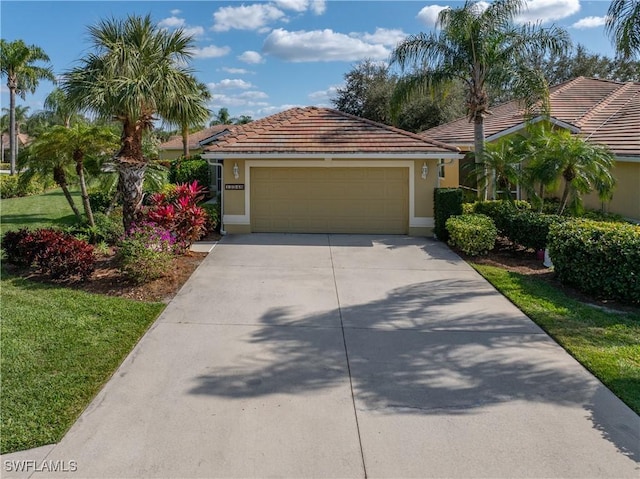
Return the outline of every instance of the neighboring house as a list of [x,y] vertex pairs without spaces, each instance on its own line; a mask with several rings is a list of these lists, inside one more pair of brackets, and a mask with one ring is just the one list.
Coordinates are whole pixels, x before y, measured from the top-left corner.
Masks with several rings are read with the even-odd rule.
[[427,140],[411,133],[327,108],[295,108],[240,126],[205,146],[203,156],[211,162],[222,161],[224,190],[222,200],[224,230],[231,233],[269,232],[325,233],[368,233],[430,235],[433,227],[433,190],[439,185],[438,166],[442,160],[459,158],[458,150],[435,140]]
[[[4,163],[9,163],[10,159],[10,138],[9,134],[5,132],[1,136],[1,156],[0,161]],[[17,134],[18,142],[18,152],[32,141],[28,134],[22,133]]]
[[[605,145],[615,154],[616,164],[612,172],[618,183],[611,201],[603,206],[595,193],[588,196],[584,199],[585,206],[596,209],[603,207],[608,211],[620,214],[628,218],[640,221],[640,82],[625,83],[581,77],[550,88],[550,122],[558,128],[565,128],[593,142]],[[521,131],[527,126],[524,112],[517,102],[513,101],[492,108],[492,114],[485,119],[485,132],[488,143],[504,136]],[[421,132],[420,136],[429,139],[434,139],[459,147],[462,152],[473,151],[473,124],[464,118]],[[542,120],[541,116],[532,118],[533,122]],[[449,183],[447,178],[447,186],[458,186]]]
[[[203,150],[203,145],[205,145],[219,134],[229,130],[234,127],[231,125],[217,125],[189,134],[189,155],[201,154]],[[173,160],[182,156],[183,152],[183,143],[181,135],[173,135],[168,141],[159,145],[159,160]]]

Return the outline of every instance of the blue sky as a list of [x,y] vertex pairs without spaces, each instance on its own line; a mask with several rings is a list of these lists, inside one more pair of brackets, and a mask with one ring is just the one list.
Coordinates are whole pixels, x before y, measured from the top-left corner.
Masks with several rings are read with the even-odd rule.
[[[89,49],[87,27],[109,17],[124,18],[129,14],[150,15],[158,24],[168,29],[183,28],[195,37],[197,49],[193,63],[197,77],[211,88],[213,99],[209,106],[214,111],[227,106],[232,116],[249,115],[257,119],[293,106],[322,105],[330,106],[329,98],[355,63],[366,58],[384,62],[397,42],[407,35],[431,30],[438,11],[445,6],[460,6],[462,2],[440,1],[340,1],[336,0],[208,1],[54,1],[42,2],[2,0],[0,4],[1,37],[9,41],[17,39],[41,46],[50,57],[56,76],[71,68]],[[563,0],[529,0],[529,10],[523,20],[540,21],[547,26],[553,23],[565,27],[575,43],[582,43],[592,52],[613,56],[611,43],[604,33],[603,24],[609,1]],[[43,100],[54,85],[44,81],[36,93],[17,103],[29,106],[32,113],[42,108]],[[8,107],[7,89],[3,78],[1,104]]]

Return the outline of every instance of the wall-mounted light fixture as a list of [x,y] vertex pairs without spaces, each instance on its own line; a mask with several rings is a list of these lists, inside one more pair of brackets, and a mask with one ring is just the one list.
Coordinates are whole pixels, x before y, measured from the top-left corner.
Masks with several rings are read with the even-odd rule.
[[236,180],[239,178],[239,168],[236,162],[233,167],[233,175]]
[[428,167],[425,161],[421,169],[421,175],[422,179],[426,180],[428,173]]

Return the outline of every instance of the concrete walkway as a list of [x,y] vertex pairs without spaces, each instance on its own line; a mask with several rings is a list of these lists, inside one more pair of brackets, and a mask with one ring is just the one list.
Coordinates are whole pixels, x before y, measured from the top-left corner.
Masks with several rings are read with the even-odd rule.
[[[440,243],[418,238],[332,235],[251,235],[226,237],[218,244],[62,441],[46,453],[46,465],[68,465],[73,460],[77,471],[59,474],[71,477],[340,477],[488,477],[639,478],[640,419],[489,284]],[[52,477],[50,471],[32,477]]]

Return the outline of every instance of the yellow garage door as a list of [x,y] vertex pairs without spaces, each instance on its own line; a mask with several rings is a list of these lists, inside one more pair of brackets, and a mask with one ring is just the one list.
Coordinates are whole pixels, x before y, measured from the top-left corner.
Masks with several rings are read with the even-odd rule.
[[252,167],[250,171],[251,179],[251,227],[254,232],[328,233],[365,233],[408,234],[408,209],[408,168],[352,168],[348,167],[310,168],[293,167],[287,168]]

